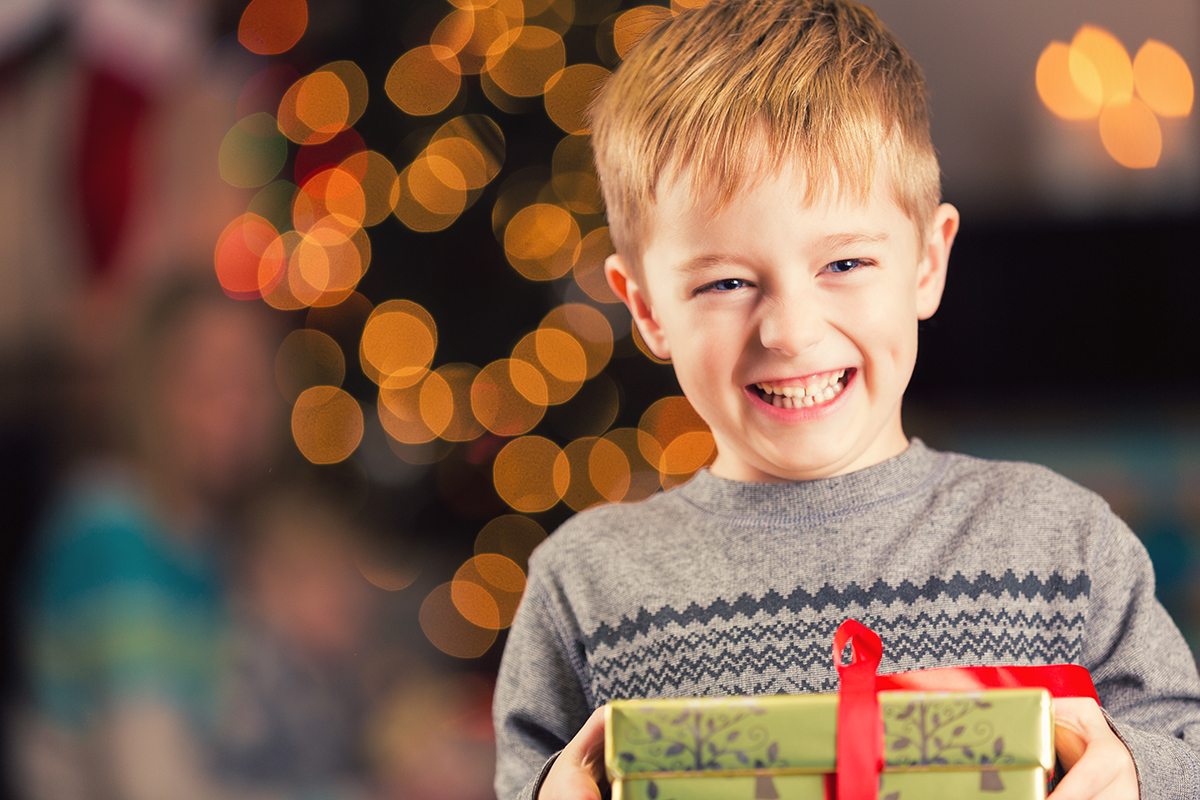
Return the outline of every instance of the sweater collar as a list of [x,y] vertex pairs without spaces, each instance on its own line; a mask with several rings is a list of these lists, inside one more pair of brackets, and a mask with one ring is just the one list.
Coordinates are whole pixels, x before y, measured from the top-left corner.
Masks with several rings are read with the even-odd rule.
[[757,483],[736,481],[714,476],[706,469],[702,470],[688,483],[678,490],[682,499],[703,511],[723,517],[736,518],[747,524],[766,524],[801,521],[805,518],[840,516],[862,512],[870,508],[902,501],[935,480],[946,467],[946,456],[930,449],[919,439],[913,437],[907,449],[893,458],[859,471],[831,478],[789,483]]

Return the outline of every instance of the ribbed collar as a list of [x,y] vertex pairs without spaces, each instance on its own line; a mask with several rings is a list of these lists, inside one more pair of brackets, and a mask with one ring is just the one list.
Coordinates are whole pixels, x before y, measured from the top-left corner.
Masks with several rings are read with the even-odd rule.
[[706,513],[728,518],[732,523],[752,525],[791,524],[826,521],[832,517],[852,515],[885,505],[900,502],[928,488],[947,469],[949,457],[931,449],[915,437],[904,452],[884,462],[853,473],[830,478],[790,483],[756,483],[735,481],[714,476],[706,469],[701,471],[688,483],[678,490],[678,496],[685,502]]

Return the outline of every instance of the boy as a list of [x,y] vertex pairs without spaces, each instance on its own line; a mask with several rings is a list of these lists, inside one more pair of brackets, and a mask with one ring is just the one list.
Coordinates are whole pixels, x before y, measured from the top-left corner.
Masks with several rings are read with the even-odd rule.
[[688,484],[641,504],[602,507],[572,518],[532,558],[528,588],[501,666],[495,704],[500,799],[587,800],[601,796],[603,719],[592,712],[613,698],[836,691],[829,649],[837,624],[853,616],[879,632],[886,646],[881,672],[978,664],[1080,663],[1090,670],[1106,712],[1087,699],[1057,700],[1059,756],[1070,768],[1054,798],[1174,798],[1200,795],[1200,684],[1191,654],[1154,596],[1151,567],[1137,539],[1099,498],[1043,468],[937,453],[903,434],[899,406],[916,358],[917,323],[937,310],[958,220],[956,209],[942,203],[921,71],[869,11],[845,0],[715,0],[650,33],[618,69],[593,107],[593,143],[616,250],[606,272],[655,354],[672,360],[683,391],[714,432],[718,456]]

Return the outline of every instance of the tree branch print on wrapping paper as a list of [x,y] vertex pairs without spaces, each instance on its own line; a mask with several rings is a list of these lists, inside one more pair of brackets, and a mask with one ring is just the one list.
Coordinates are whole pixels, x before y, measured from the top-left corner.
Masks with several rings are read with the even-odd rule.
[[[626,769],[651,772],[757,769],[787,766],[786,760],[779,758],[779,746],[764,726],[754,723],[753,718],[767,713],[761,707],[748,704],[738,711],[721,710],[709,712],[697,707],[686,708],[673,716],[650,710],[643,711],[649,718],[636,730],[631,730],[620,745],[628,746],[617,754]],[[779,797],[770,775],[757,777],[755,800],[772,800]],[[650,800],[659,800],[657,783],[649,781],[646,789]]]
[[[981,767],[981,791],[1003,791],[1004,785],[995,765],[1015,763],[1014,756],[1005,752],[1003,736],[996,736],[993,723],[987,720],[963,720],[979,709],[989,709],[993,706],[976,693],[966,693],[956,696],[915,700],[900,708],[884,706],[886,762],[891,766],[924,766],[958,764],[975,764]],[[893,793],[881,800],[899,800],[899,793]]]

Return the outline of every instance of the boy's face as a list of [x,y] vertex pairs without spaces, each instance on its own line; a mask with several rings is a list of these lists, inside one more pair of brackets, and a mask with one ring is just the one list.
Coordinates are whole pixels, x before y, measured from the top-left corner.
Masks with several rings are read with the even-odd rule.
[[917,227],[893,200],[882,165],[868,200],[822,198],[804,207],[804,177],[789,169],[739,193],[732,204],[715,214],[710,203],[694,202],[686,179],[660,189],[648,240],[644,244],[640,278],[620,256],[611,257],[606,267],[611,285],[627,302],[647,343],[659,357],[672,359],[682,390],[711,428],[719,451],[710,471],[721,477],[744,481],[806,480],[853,472],[897,455],[908,446],[900,421],[901,400],[916,360],[918,320],[932,316],[940,301],[948,256],[958,223],[957,211],[949,204],[939,207],[926,241],[918,241]]

